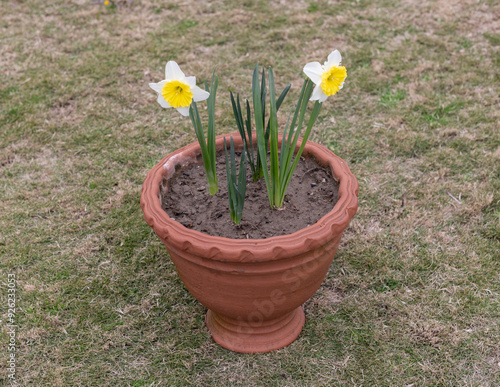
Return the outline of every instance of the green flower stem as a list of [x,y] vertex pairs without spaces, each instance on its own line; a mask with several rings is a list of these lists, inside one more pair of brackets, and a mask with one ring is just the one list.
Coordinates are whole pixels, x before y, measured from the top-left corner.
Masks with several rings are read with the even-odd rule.
[[216,172],[216,159],[215,136],[215,101],[218,84],[218,78],[215,74],[215,69],[214,71],[210,88],[206,82],[205,85],[205,89],[211,94],[207,100],[208,120],[207,141],[205,138],[202,124],[196,103],[193,101],[189,110],[189,114],[201,149],[203,162],[205,169],[210,194],[213,195],[218,191],[217,177]]

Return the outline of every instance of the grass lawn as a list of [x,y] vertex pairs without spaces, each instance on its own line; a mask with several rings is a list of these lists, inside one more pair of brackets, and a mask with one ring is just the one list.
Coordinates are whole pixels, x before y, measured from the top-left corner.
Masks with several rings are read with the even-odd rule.
[[[51,386],[500,386],[500,18],[500,2],[493,0],[467,0],[197,1],[136,0],[107,6],[86,0],[58,1],[6,0],[0,1],[0,319],[0,381],[9,384],[8,279],[16,278],[16,378],[18,385]],[[273,67],[279,91],[291,81],[292,89],[281,111],[288,112],[300,90],[303,65],[312,61],[324,61],[333,48],[341,51],[348,74],[343,91],[325,101],[311,139],[330,148],[348,163],[360,185],[360,207],[318,292],[304,305],[307,321],[299,338],[287,348],[268,354],[241,355],[215,345],[204,325],[205,308],[186,291],[164,246],[145,222],[138,201],[146,172],[168,153],[197,139],[189,121],[173,110],[162,110],[147,83],[162,81],[167,60],[176,60],[187,75],[196,75],[198,82],[209,80],[215,65],[220,79],[216,117],[218,134],[236,131],[229,98],[230,89],[249,99],[252,70],[257,63]]]

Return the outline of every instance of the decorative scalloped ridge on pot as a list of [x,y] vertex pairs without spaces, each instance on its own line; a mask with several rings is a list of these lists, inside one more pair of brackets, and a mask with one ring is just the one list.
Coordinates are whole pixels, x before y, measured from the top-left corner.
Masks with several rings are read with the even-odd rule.
[[[195,298],[208,308],[206,323],[215,341],[224,347],[234,351],[248,353],[267,352],[281,348],[291,343],[298,337],[304,323],[304,315],[301,305],[315,293],[325,277],[339,244],[343,232],[356,212],[358,204],[358,184],[345,162],[325,147],[308,141],[304,149],[303,156],[313,156],[319,164],[329,167],[339,184],[339,199],[334,208],[314,224],[291,234],[271,237],[266,239],[233,239],[208,235],[185,227],[168,216],[161,206],[160,188],[162,184],[168,188],[168,181],[178,169],[199,161],[200,151],[199,143],[192,143],[168,155],[148,173],[142,189],[141,204],[146,222],[150,225],[166,246],[181,278],[186,287]],[[216,151],[223,151],[223,137],[233,135],[236,149],[242,149],[242,141],[238,132],[216,137]]]

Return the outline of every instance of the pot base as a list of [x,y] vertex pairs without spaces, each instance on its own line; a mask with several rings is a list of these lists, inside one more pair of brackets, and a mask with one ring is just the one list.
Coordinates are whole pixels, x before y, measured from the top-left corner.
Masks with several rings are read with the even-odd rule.
[[242,319],[233,319],[222,316],[208,309],[206,317],[206,324],[215,342],[227,349],[241,353],[261,353],[268,352],[282,348],[290,344],[299,336],[305,321],[304,311],[300,306],[288,314],[273,320],[247,322]]

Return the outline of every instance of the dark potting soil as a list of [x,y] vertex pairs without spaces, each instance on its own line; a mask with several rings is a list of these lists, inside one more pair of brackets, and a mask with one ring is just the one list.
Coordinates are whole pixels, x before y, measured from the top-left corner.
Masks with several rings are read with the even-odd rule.
[[186,227],[211,235],[237,239],[260,239],[292,233],[315,223],[332,209],[338,200],[338,186],[329,169],[322,166],[312,157],[301,158],[294,173],[287,191],[282,209],[271,209],[268,197],[264,177],[254,183],[249,167],[247,171],[247,187],[242,219],[239,225],[234,224],[230,217],[226,175],[225,159],[223,154],[217,154],[217,175],[219,192],[211,196],[208,191],[205,170],[203,164],[192,164],[185,169],[180,169],[170,181],[168,191],[162,187],[161,191],[163,208],[170,217]]

